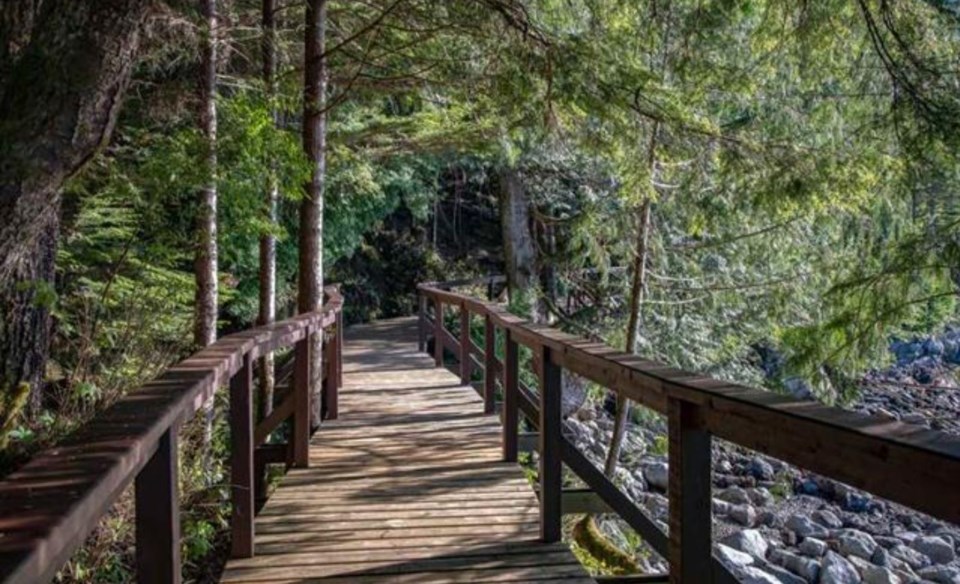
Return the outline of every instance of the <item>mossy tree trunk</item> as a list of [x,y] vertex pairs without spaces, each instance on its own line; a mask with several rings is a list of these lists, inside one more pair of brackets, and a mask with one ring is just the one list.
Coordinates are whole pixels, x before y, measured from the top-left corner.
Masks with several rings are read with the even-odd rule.
[[[311,175],[306,185],[300,209],[298,305],[299,313],[320,310],[323,302],[323,248],[322,244],[326,153],[326,103],[327,63],[325,54],[326,0],[309,0],[307,5],[305,29],[303,147],[311,166]],[[310,388],[312,397],[312,421],[314,426],[319,426],[321,408],[320,395],[322,375],[322,334],[313,334],[311,341],[312,373]]]
[[528,297],[538,279],[537,252],[531,226],[530,201],[519,174],[516,169],[505,166],[499,170],[498,183],[499,204],[506,271],[510,300],[524,302],[532,300]]
[[[259,243],[259,302],[258,325],[266,325],[274,322],[276,315],[276,238],[273,232],[269,231],[261,235]],[[276,0],[262,0],[262,59],[264,91],[271,110],[271,114],[276,125],[276,112],[273,102],[276,96],[276,83],[275,79],[277,63],[276,28]],[[259,370],[260,390],[259,412],[262,417],[268,415],[272,409],[274,390],[274,358],[271,352],[261,358]],[[267,222],[271,227],[275,226],[277,219],[277,208],[279,195],[275,161],[267,160],[268,174],[265,189],[265,211]]]
[[141,28],[150,3],[144,0],[47,0],[40,4],[29,0],[6,0],[0,4],[0,218],[0,348],[0,393],[19,392],[29,384],[34,412],[41,403],[41,385],[51,332],[51,309],[55,301],[53,280],[60,218],[60,191],[64,182],[90,160],[111,135],[137,55]]

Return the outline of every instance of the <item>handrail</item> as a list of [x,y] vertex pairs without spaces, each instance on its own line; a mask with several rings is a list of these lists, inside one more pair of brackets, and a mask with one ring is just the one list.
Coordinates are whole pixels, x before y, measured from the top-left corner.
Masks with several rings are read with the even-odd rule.
[[287,445],[287,462],[295,466],[308,465],[310,335],[336,327],[336,332],[327,344],[328,358],[335,360],[323,397],[335,404],[339,380],[343,298],[335,285],[325,288],[326,302],[320,311],[226,336],[163,372],[160,376],[120,399],[57,446],[41,453],[0,482],[0,575],[6,584],[48,582],[79,546],[130,483],[136,481],[136,503],[137,569],[139,582],[180,582],[177,476],[177,436],[179,427],[202,407],[220,386],[230,382],[231,461],[233,506],[233,556],[252,556],[255,444],[253,438],[252,364],[260,355],[295,344],[297,365],[293,384],[298,403],[292,413],[292,439]]
[[[467,342],[471,314],[486,319],[484,395],[488,412],[494,409],[495,380],[499,379],[504,392],[504,459],[516,460],[518,408],[539,429],[541,517],[541,535],[546,539],[559,538],[561,487],[559,467],[564,462],[610,506],[651,542],[671,563],[671,582],[702,582],[704,574],[713,574],[714,581],[728,581],[728,575],[711,556],[711,438],[715,436],[786,461],[954,523],[960,523],[960,438],[949,434],[746,387],[679,370],[620,351],[606,345],[530,322],[508,312],[503,306],[451,291],[452,285],[420,284],[419,289],[421,348],[427,348],[427,337],[432,331],[436,364],[442,365],[445,345],[459,357],[462,382],[470,382],[471,342]],[[654,526],[638,507],[626,508],[628,500],[601,472],[591,472],[592,465],[563,435],[559,409],[560,377],[563,368],[668,416],[670,537],[649,531]],[[517,373],[517,344],[532,348],[541,388],[538,396],[522,389]],[[457,339],[443,327],[443,305],[460,307],[461,334]],[[496,328],[506,335],[506,362],[502,363],[494,354]]]

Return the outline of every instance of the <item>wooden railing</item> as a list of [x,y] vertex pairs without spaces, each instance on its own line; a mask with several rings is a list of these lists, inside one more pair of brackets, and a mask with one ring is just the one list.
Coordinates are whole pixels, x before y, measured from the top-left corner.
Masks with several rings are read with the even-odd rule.
[[[178,429],[211,399],[216,390],[229,382],[232,556],[249,558],[253,553],[255,497],[263,494],[263,466],[272,462],[307,467],[311,427],[310,362],[310,334],[324,332],[324,400],[327,418],[337,417],[337,395],[341,380],[342,298],[337,287],[327,287],[323,310],[225,337],[162,373],[158,378],[120,399],[56,448],[43,452],[0,483],[0,577],[4,583],[32,584],[49,581],[76,550],[130,483],[135,481],[136,580],[142,584],[179,582],[181,577],[178,488]],[[260,355],[293,345],[294,369],[290,389],[269,416],[254,425],[253,364]],[[287,419],[292,423],[286,444],[264,444],[271,432]]]
[[[914,425],[859,414],[674,369],[510,314],[503,306],[451,291],[451,282],[419,285],[420,348],[425,351],[432,335],[436,365],[442,366],[446,347],[458,360],[462,383],[469,384],[473,368],[484,372],[483,394],[486,412],[495,412],[496,383],[502,388],[503,458],[508,462],[517,460],[519,413],[537,430],[536,445],[539,455],[540,536],[546,542],[561,538],[561,514],[584,510],[583,497],[563,491],[561,470],[564,464],[587,485],[606,511],[616,513],[670,563],[670,583],[734,582],[732,575],[711,554],[711,441],[718,437],[849,484],[955,524],[960,522],[960,438]],[[669,534],[664,533],[656,523],[565,437],[561,406],[562,370],[574,373],[665,415],[668,421],[669,503]],[[520,344],[531,349],[540,391],[534,392],[520,381],[518,351]],[[485,319],[485,345],[481,349],[469,339],[472,314]],[[459,310],[459,336],[455,336],[444,328],[445,306]],[[504,336],[504,359],[500,361],[495,352],[497,330]],[[452,284],[490,285],[503,279],[486,279]]]

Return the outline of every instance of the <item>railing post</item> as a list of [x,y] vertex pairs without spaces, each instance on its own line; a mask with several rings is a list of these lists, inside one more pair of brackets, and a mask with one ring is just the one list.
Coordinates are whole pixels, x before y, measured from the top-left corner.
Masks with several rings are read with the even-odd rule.
[[254,556],[254,465],[252,379],[253,370],[252,361],[248,355],[243,358],[243,367],[231,378],[230,389],[231,472],[232,511],[231,516],[231,555],[235,558],[249,558]]
[[342,323],[339,312],[336,315],[333,334],[330,339],[330,348],[325,358],[329,361],[330,367],[327,381],[326,408],[326,418],[330,420],[334,420],[338,418],[338,414],[339,390],[341,382],[341,372],[340,374],[341,362],[340,358],[341,350]]
[[427,342],[427,322],[426,318],[427,302],[426,296],[418,290],[418,348],[419,352],[426,352]]
[[670,398],[667,405],[669,446],[669,548],[670,584],[691,584],[702,581],[712,573],[711,550],[712,527],[711,476],[711,436],[703,427],[696,404]]
[[181,580],[179,503],[178,498],[178,468],[177,429],[174,425],[161,436],[156,450],[135,479],[136,557],[137,581],[143,584],[179,584]]
[[309,446],[311,411],[310,380],[311,376],[310,350],[311,338],[311,331],[308,327],[303,338],[295,344],[293,385],[292,389],[294,393],[294,412],[292,418],[292,430],[290,440],[290,462],[292,466],[303,468],[309,467]]
[[460,303],[460,336],[459,367],[460,378],[462,386],[471,384],[471,351],[472,343],[470,331],[470,312],[465,301]]
[[434,297],[434,315],[435,319],[434,336],[434,349],[435,365],[440,368],[443,364],[443,356],[444,352],[443,343],[443,303],[438,297]]
[[343,387],[343,358],[342,358],[344,342],[344,322],[342,309],[337,312],[337,348],[335,356],[337,367],[337,385],[338,389]]
[[518,362],[518,346],[509,328],[504,328],[505,342],[505,353],[503,379],[504,402],[503,407],[503,437],[502,441],[503,449],[503,461],[508,462],[516,462],[518,451],[518,426],[519,422],[518,403],[518,375],[519,371]]
[[561,403],[562,399],[561,368],[552,362],[550,348],[542,345],[540,354],[541,364],[540,380],[539,431],[540,531],[541,540],[546,543],[556,542],[561,539],[561,525],[562,465],[560,448],[561,436]]
[[484,352],[484,414],[492,414],[495,410],[496,370],[497,359],[496,354],[495,330],[493,320],[491,316],[487,313],[484,320],[484,331],[485,335]]

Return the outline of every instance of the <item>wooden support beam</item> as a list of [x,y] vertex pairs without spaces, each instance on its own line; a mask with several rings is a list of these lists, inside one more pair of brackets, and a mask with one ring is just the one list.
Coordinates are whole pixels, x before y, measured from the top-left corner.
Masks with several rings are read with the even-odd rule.
[[484,354],[484,390],[483,394],[484,402],[484,414],[494,414],[496,402],[496,332],[493,320],[488,314],[484,320],[485,335]]
[[564,489],[562,493],[561,506],[563,515],[578,514],[601,514],[614,513],[613,508],[606,504],[598,494],[589,489]]
[[562,497],[562,464],[561,453],[562,397],[561,370],[550,358],[551,348],[543,346],[540,353],[540,378],[539,437],[540,537],[543,542],[551,543],[561,540]]
[[334,420],[338,418],[338,410],[340,378],[340,350],[339,346],[340,340],[340,320],[339,315],[335,322],[333,334],[329,335],[327,342],[328,347],[325,353],[325,359],[329,366],[329,372],[325,387],[324,398],[325,419]]
[[505,349],[503,423],[503,458],[505,462],[517,462],[519,416],[518,405],[519,361],[518,346],[509,330],[505,330]]
[[470,313],[469,309],[465,303],[461,303],[460,310],[459,355],[459,372],[461,384],[469,386],[471,379],[470,353],[471,349],[470,326]]
[[669,399],[668,404],[669,471],[668,497],[669,501],[669,542],[670,584],[691,584],[704,581],[705,576],[712,574],[711,555],[712,524],[711,477],[711,438],[709,433],[705,430],[696,405],[676,399]]
[[418,293],[418,350],[421,352],[425,352],[427,347],[427,319],[426,315],[427,307],[427,296],[421,293]]
[[444,330],[443,325],[443,304],[441,300],[434,298],[434,350],[435,366],[439,367],[443,366],[443,356],[444,352],[443,335]]
[[232,377],[230,385],[231,475],[231,556],[235,558],[247,558],[254,556],[254,518],[255,500],[254,467],[253,406],[252,394],[253,390],[252,372],[253,368],[250,356],[246,355],[243,361],[243,367]]
[[[337,385],[338,389],[343,387],[343,354],[345,326],[342,310],[336,313],[337,317],[336,325],[337,343],[337,348],[335,357],[337,366]],[[336,417],[338,417],[338,405],[337,403]]]
[[290,441],[291,451],[291,466],[305,468],[309,466],[309,449],[311,414],[310,378],[311,374],[310,340],[309,330],[304,338],[295,344],[295,362],[293,386],[294,398],[292,437]]
[[135,479],[136,553],[137,581],[142,584],[179,584],[181,580],[180,529],[178,481],[177,427],[173,426],[164,433],[159,440],[156,450]]

